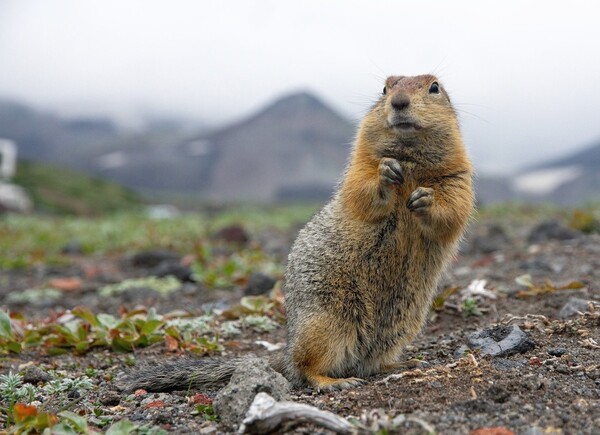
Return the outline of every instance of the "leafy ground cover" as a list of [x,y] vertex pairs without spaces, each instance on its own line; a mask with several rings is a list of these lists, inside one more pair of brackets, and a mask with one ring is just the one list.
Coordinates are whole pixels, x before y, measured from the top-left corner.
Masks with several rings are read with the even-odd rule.
[[[296,233],[314,207],[262,209],[250,208],[183,216],[167,220],[152,220],[135,213],[92,219],[67,217],[3,216],[0,221],[0,425],[11,433],[216,433],[232,431],[211,409],[216,389],[178,391],[173,393],[119,392],[114,382],[123,372],[142,363],[191,354],[200,357],[228,357],[251,354],[265,356],[285,342],[285,318],[280,290],[285,258]],[[294,390],[292,400],[313,405],[367,425],[379,433],[594,433],[600,431],[600,308],[586,301],[600,301],[600,237],[596,232],[599,211],[592,206],[578,210],[507,207],[483,210],[444,280],[427,324],[419,338],[408,347],[404,356],[410,367],[390,377],[376,376],[360,387],[326,395],[310,389]],[[496,324],[518,324],[536,344],[533,350],[503,358],[482,357],[475,352],[459,352],[472,331]],[[548,218],[560,219],[544,231],[537,225]],[[296,428],[297,433],[315,433],[316,427]],[[569,303],[577,308],[568,313],[564,310]],[[506,432],[490,432],[494,426]]]
[[132,210],[141,205],[141,199],[131,191],[115,183],[111,182],[66,168],[58,168],[49,164],[30,161],[19,161],[16,175],[13,181],[24,188],[31,197],[38,211],[77,215],[94,216],[126,209]]

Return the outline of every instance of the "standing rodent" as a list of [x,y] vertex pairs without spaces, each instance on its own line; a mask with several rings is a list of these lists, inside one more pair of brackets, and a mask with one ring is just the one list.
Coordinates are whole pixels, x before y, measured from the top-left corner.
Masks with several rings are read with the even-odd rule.
[[[396,369],[402,348],[417,335],[425,321],[441,275],[456,250],[458,242],[473,210],[472,167],[464,148],[455,111],[446,92],[433,75],[423,75],[414,77],[392,76],[387,79],[382,95],[363,120],[359,128],[351,159],[339,188],[330,202],[300,231],[289,256],[285,282],[285,304],[288,322],[288,342],[284,353],[271,358],[271,366],[297,386],[308,384],[321,390],[345,388],[362,382],[361,378],[377,373]],[[244,359],[200,360],[184,358],[138,371],[129,379],[128,387],[158,391],[224,382]]]

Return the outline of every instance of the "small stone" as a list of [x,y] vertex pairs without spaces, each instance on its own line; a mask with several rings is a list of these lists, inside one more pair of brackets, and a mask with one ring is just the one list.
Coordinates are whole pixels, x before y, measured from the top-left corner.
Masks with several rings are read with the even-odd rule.
[[517,370],[522,369],[528,365],[522,360],[512,360],[508,359],[494,358],[492,361],[492,367],[497,370]]
[[121,399],[121,393],[120,395],[117,391],[111,390],[109,390],[104,393],[100,395],[99,400],[102,405],[109,406],[114,406],[119,404]]
[[240,245],[245,245],[249,242],[250,238],[247,232],[244,227],[238,224],[233,224],[224,227],[217,231],[214,237],[217,240],[221,240],[228,243],[232,243]]
[[511,241],[503,227],[496,223],[491,223],[479,229],[478,233],[469,239],[461,248],[461,252],[472,255],[481,254],[490,254],[494,252],[499,251],[509,244]]
[[485,393],[486,396],[492,400],[497,403],[505,403],[510,399],[511,395],[506,389],[501,386],[494,385],[488,389]]
[[75,240],[72,240],[68,242],[61,248],[61,253],[67,255],[80,255],[84,253],[84,250],[82,245],[79,241]]
[[276,280],[270,276],[263,273],[257,272],[250,275],[247,286],[243,290],[245,295],[248,296],[260,295],[267,294],[275,286]]
[[589,301],[587,300],[571,296],[559,312],[559,318],[564,319],[570,318],[578,315],[578,312],[584,312],[588,311],[589,306]]
[[528,237],[528,243],[535,243],[544,242],[550,240],[570,240],[578,238],[581,234],[580,232],[567,227],[557,220],[548,220],[541,223],[534,228],[533,228]]
[[550,348],[546,351],[549,355],[559,357],[569,352],[568,351],[568,350],[564,348]]
[[52,379],[50,375],[36,366],[29,366],[26,371],[23,378],[23,382],[32,384],[36,384],[40,382],[46,382]]
[[469,349],[470,348],[466,345],[461,345],[454,353],[454,358],[460,358],[464,356],[465,354]]
[[479,349],[479,356],[506,356],[518,353],[524,353],[534,348],[535,344],[524,331],[515,325],[509,326],[499,325],[494,327],[481,330],[474,333],[469,336],[467,345],[472,349]]
[[228,385],[219,391],[213,403],[214,410],[221,419],[222,423],[231,428],[239,426],[243,420],[256,395],[260,392],[265,392],[278,401],[288,399],[290,390],[290,384],[282,375],[274,371],[264,359],[253,358],[248,360],[234,372]]
[[181,256],[174,252],[166,250],[150,250],[148,251],[140,252],[134,255],[131,259],[132,264],[136,267],[149,268],[157,267],[157,266],[166,261],[171,262],[180,262]]
[[184,282],[193,282],[191,269],[189,266],[185,266],[176,261],[167,260],[162,262],[151,270],[149,274],[153,276],[161,277],[172,276],[176,277],[179,281]]

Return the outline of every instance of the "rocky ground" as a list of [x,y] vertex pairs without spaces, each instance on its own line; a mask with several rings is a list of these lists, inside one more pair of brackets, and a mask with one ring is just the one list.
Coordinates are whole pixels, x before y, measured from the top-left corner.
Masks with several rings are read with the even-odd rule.
[[[269,386],[266,390],[289,401],[310,405],[343,417],[368,433],[454,433],[491,434],[600,433],[600,307],[593,301],[600,301],[600,234],[582,234],[552,220],[543,224],[486,220],[475,225],[443,281],[428,322],[417,340],[405,349],[406,370],[367,379],[364,385],[339,392],[321,393],[309,388],[288,391]],[[91,256],[80,253],[76,246],[64,247],[71,260],[67,265],[0,270],[0,308],[13,314],[13,337],[19,325],[25,330],[32,324],[61,324],[72,308],[83,305],[93,312],[126,315],[136,309],[147,317],[150,306],[160,315],[184,311],[195,316],[218,310],[209,322],[213,327],[236,326],[236,333],[219,335],[220,348],[205,347],[198,353],[227,358],[247,354],[266,356],[286,338],[276,290],[270,306],[254,309],[263,316],[251,322],[237,304],[244,295],[269,292],[279,275],[259,274],[227,290],[215,290],[193,281],[185,255],[159,251],[132,256]],[[25,383],[37,388],[29,399],[38,409],[54,413],[67,410],[86,418],[88,432],[107,430],[110,424],[127,419],[129,426],[119,428],[125,433],[161,433],[235,433],[241,410],[227,411],[229,404],[217,388],[155,393],[139,390],[128,394],[116,388],[122,372],[143,363],[178,357],[195,349],[185,338],[163,339],[132,346],[133,351],[119,353],[114,346],[72,348],[56,356],[51,342],[23,347],[20,352],[6,352],[9,341],[4,331],[5,354],[0,361],[0,374],[21,373]],[[164,293],[138,286],[110,295],[97,290],[132,278],[175,275],[181,284],[175,292]],[[287,232],[252,234],[251,239],[279,261],[284,258],[295,233]],[[52,381],[86,378],[90,385],[75,389],[72,383],[62,388],[63,394],[52,394]],[[41,293],[25,300],[13,297],[29,289],[50,286],[59,291],[51,297]],[[307,423],[289,430],[299,433],[331,433],[315,424]],[[262,378],[253,371],[244,378],[260,384]],[[6,384],[2,406],[7,410]],[[234,385],[243,391],[243,378]],[[212,405],[217,396],[217,405],[218,417]]]

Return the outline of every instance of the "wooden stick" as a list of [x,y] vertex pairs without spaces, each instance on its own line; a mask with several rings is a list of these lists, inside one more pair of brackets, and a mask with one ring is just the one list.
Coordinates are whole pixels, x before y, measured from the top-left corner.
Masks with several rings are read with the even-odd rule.
[[244,420],[238,431],[239,434],[266,434],[284,430],[289,430],[302,424],[311,424],[328,429],[338,434],[356,435],[369,432],[364,428],[352,425],[345,419],[327,411],[323,411],[313,406],[286,401],[276,402],[271,396],[261,391],[256,396],[248,411]]

